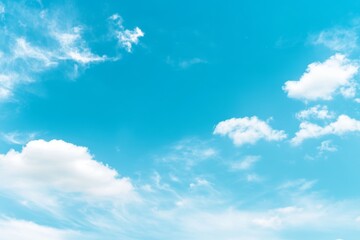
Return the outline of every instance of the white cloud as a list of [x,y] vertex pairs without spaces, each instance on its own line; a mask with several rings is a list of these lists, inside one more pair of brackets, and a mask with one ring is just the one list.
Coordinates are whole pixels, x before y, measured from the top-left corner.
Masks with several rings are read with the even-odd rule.
[[291,143],[295,145],[301,144],[304,140],[312,138],[318,138],[327,135],[341,135],[352,132],[356,132],[360,131],[360,121],[353,119],[346,115],[340,115],[335,122],[333,122],[325,126],[321,126],[305,121],[300,124],[300,130],[296,133],[294,138],[291,139]]
[[[27,61],[28,65],[28,67],[30,67],[35,71],[41,71],[47,68],[58,64],[58,62],[52,57],[52,53],[47,51],[47,50],[32,46],[31,44],[27,42],[25,38],[21,37],[15,40],[15,46],[12,55],[13,60],[20,59]],[[35,60],[37,62],[32,62],[30,63],[31,60]]]
[[301,120],[306,120],[311,118],[324,120],[325,119],[329,119],[333,118],[335,114],[334,113],[329,111],[327,107],[328,106],[323,106],[317,105],[315,106],[310,108],[299,112],[299,113],[296,114],[296,117]]
[[237,118],[228,119],[217,124],[213,133],[224,136],[228,136],[232,140],[235,145],[240,146],[246,144],[254,144],[258,141],[262,139],[269,141],[281,141],[287,137],[283,130],[275,130],[270,127],[267,123],[259,119],[255,116],[251,117]]
[[[237,210],[232,208],[221,211],[204,211],[192,209],[193,212],[179,218],[178,223],[189,238],[200,239],[243,239],[256,240],[261,239],[282,240],[292,238],[289,236],[300,236],[305,231],[311,234],[316,240],[324,236],[324,229],[328,232],[335,233],[342,230],[358,233],[359,229],[354,220],[355,212],[345,204],[356,206],[354,203],[348,203],[328,202],[323,199],[318,199],[307,196],[297,196],[298,199],[291,202],[287,205],[281,207],[264,210],[259,209],[251,211],[241,210]],[[287,235],[290,231],[293,235]]]
[[[4,28],[0,28],[0,34],[2,37],[0,44],[0,100],[7,100],[11,98],[17,86],[35,82],[40,78],[42,73],[58,68],[63,67],[68,77],[73,78],[78,76],[79,70],[84,69],[91,64],[99,63],[107,61],[116,61],[120,57],[110,57],[105,54],[98,54],[93,52],[89,45],[89,41],[85,38],[85,30],[90,30],[85,25],[78,23],[70,16],[60,8],[56,10],[50,9],[46,9],[25,3],[23,4],[18,4],[14,2],[8,1],[6,6],[7,12],[7,17],[3,19]],[[116,34],[119,39],[119,44],[130,52],[133,44],[137,44],[139,37],[143,36],[142,31],[136,27],[133,31],[124,29],[121,24],[117,28]],[[5,5],[0,5],[0,11],[2,6],[5,10]],[[104,43],[100,41],[96,44],[100,45]]]
[[6,155],[0,155],[0,189],[16,195],[19,201],[23,200],[42,206],[56,208],[60,198],[67,195],[72,196],[73,200],[78,199],[83,199],[87,201],[98,201],[121,202],[132,200],[136,198],[133,186],[128,178],[120,178],[117,172],[101,163],[94,160],[89,153],[87,148],[78,146],[59,140],[53,140],[48,142],[43,140],[35,140],[30,142],[19,152],[11,149]]
[[15,86],[21,82],[30,82],[30,80],[26,78],[22,78],[22,80],[20,80],[19,75],[15,73],[9,73],[5,74],[0,74],[0,100],[5,99],[6,99],[12,96],[13,93],[12,92]]
[[283,87],[283,90],[288,93],[288,97],[307,101],[322,100],[331,100],[336,94],[340,94],[346,97],[354,97],[356,85],[353,80],[354,76],[358,73],[359,66],[357,62],[348,59],[345,55],[340,54],[336,54],[322,63],[316,62],[310,64],[305,72],[298,81],[287,81]]
[[52,35],[54,39],[58,42],[61,47],[61,53],[55,53],[53,57],[62,60],[71,60],[80,64],[86,64],[106,61],[107,60],[115,60],[104,55],[100,56],[93,53],[91,51],[86,45],[86,43],[83,39],[81,35],[82,27],[78,26],[77,27],[73,27],[64,32],[57,29],[52,29],[51,35]]
[[82,240],[84,236],[77,232],[68,230],[64,230],[51,227],[44,226],[28,221],[13,219],[0,219],[0,235],[2,239],[11,240],[38,240],[42,239],[61,240],[75,240],[81,238]]
[[253,167],[254,164],[260,160],[260,156],[253,156],[249,155],[251,156],[246,156],[243,160],[234,162],[233,161],[230,165],[230,169],[233,170],[247,170]]
[[327,30],[320,32],[320,34],[313,39],[312,43],[316,45],[323,45],[332,50],[337,51],[349,51],[353,50],[357,48],[358,35],[354,29],[335,28],[333,29]]
[[[222,191],[212,195],[196,191],[185,192],[180,188],[174,188],[172,194],[164,197],[157,192],[155,197],[153,192],[148,195],[147,199],[150,206],[146,205],[147,210],[141,211],[141,215],[134,221],[144,223],[145,219],[151,219],[149,227],[154,225],[153,232],[148,232],[137,235],[137,239],[149,238],[160,239],[165,237],[173,239],[198,239],[202,240],[229,239],[248,239],[252,240],[265,239],[283,240],[300,235],[305,231],[316,239],[327,236],[323,232],[336,233],[343,230],[359,233],[360,227],[355,219],[359,216],[358,200],[351,201],[342,199],[338,201],[326,199],[312,189],[317,180],[297,179],[284,182],[274,189],[267,189],[266,194],[271,193],[271,201],[263,202],[263,198],[256,200],[251,197],[246,199],[246,192],[240,202],[238,198],[233,199],[227,192]],[[208,182],[199,177],[198,181],[194,181],[194,187],[206,187]],[[252,207],[244,206],[248,202]]]
[[145,35],[143,31],[138,27],[136,27],[132,30],[126,29],[123,25],[123,21],[122,17],[118,14],[113,14],[109,19],[115,23],[116,29],[114,30],[114,34],[118,41],[118,44],[122,47],[127,51],[130,52],[132,51],[132,47],[133,45],[137,45],[139,42],[139,38],[143,37]]
[[337,147],[331,144],[333,143],[329,140],[325,140],[327,141],[322,141],[320,145],[317,149],[319,150],[320,154],[324,153],[325,152],[335,152],[337,151]]
[[[25,4],[20,6],[15,4],[8,7],[9,20],[5,19],[6,28],[0,29],[0,33],[5,42],[0,47],[1,56],[0,61],[0,69],[1,73],[0,80],[0,100],[9,99],[18,85],[34,82],[39,78],[40,74],[51,69],[58,67],[62,64],[68,64],[72,65],[77,64],[84,65],[108,60],[107,56],[99,56],[91,52],[86,41],[82,38],[79,27],[72,27],[69,18],[63,22],[47,12],[39,9],[29,7]],[[10,21],[14,16],[18,21]],[[26,21],[26,25],[21,24]],[[66,42],[66,36],[69,41]]]
[[75,27],[64,30],[57,29],[57,26],[53,26],[48,29],[48,36],[49,40],[54,41],[55,46],[48,49],[43,47],[32,46],[25,38],[21,37],[16,39],[16,43],[11,57],[15,61],[18,59],[22,59],[27,62],[27,67],[31,68],[32,71],[39,72],[58,65],[64,61],[71,61],[78,64],[87,64],[106,61],[111,59],[106,56],[100,56],[93,53],[91,51],[86,45],[85,41],[81,35],[81,27]]

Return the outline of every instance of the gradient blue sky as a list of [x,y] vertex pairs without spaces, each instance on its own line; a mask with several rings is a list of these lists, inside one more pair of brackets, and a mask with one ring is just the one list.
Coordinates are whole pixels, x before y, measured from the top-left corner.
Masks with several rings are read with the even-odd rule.
[[166,239],[193,240],[358,240],[360,235],[360,161],[360,96],[359,91],[360,45],[360,1],[236,1],[167,1],[163,0],[143,1],[28,0],[11,1],[1,0],[0,8],[0,238],[7,240],[49,239],[60,240],[84,239],[159,240]]

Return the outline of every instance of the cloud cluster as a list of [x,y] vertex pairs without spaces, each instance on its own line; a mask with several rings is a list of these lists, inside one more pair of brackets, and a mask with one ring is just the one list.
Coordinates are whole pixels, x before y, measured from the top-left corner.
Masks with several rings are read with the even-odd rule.
[[268,141],[280,141],[286,138],[287,136],[283,130],[275,130],[270,127],[267,123],[261,120],[255,116],[251,117],[237,118],[232,118],[221,122],[217,124],[213,133],[218,135],[227,136],[232,139],[234,144],[238,146],[241,146],[245,144],[254,144],[262,139]]
[[[358,61],[349,59],[348,56],[352,51],[358,48],[358,41],[357,26],[350,28],[335,28],[323,31],[316,36],[312,36],[311,43],[315,45],[323,45],[336,52],[344,52],[335,54],[323,62],[316,62],[309,64],[305,73],[296,81],[286,81],[282,89],[287,93],[288,97],[302,100],[306,102],[313,101],[326,101],[333,100],[335,96],[340,95],[346,98],[352,98],[355,102],[359,101],[356,97],[358,85],[356,79],[359,69],[359,65]],[[328,106],[315,105],[296,114],[296,118],[301,121],[299,130],[295,133],[295,137],[290,140],[293,145],[300,145],[305,139],[316,138],[328,135],[342,135],[347,133],[359,131],[359,121],[351,118],[343,114],[338,117],[336,121],[329,123],[327,122],[335,117],[335,113],[328,110]],[[319,149],[320,153],[327,151],[334,151],[335,149],[330,146],[328,141],[323,141]],[[311,119],[323,121],[323,126],[310,122]]]
[[341,135],[352,132],[360,132],[360,121],[352,118],[346,115],[340,115],[337,120],[329,124],[324,126],[320,126],[316,124],[305,121],[300,124],[300,131],[296,132],[295,137],[291,139],[291,143],[295,145],[301,144],[304,140],[314,138],[318,138],[327,135]]

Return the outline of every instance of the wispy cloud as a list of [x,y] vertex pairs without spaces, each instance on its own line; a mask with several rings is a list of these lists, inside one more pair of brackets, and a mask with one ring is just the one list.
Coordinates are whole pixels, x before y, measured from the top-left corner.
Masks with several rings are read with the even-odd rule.
[[37,133],[35,132],[29,133],[25,133],[16,131],[14,132],[1,133],[3,139],[8,143],[11,144],[19,145],[23,145],[34,139],[37,135]]
[[202,141],[198,139],[190,138],[178,142],[170,147],[170,151],[164,155],[156,158],[159,161],[169,163],[177,165],[180,164],[186,168],[190,168],[202,162],[203,161],[213,159],[217,157],[217,150],[209,145],[206,141]]
[[278,189],[283,190],[299,191],[304,192],[302,191],[306,191],[310,189],[316,184],[317,180],[298,179],[294,180],[288,181],[280,185]]
[[[77,22],[70,16],[60,10],[45,9],[40,6],[32,5],[26,3],[21,5],[8,1],[6,5],[0,6],[0,10],[6,8],[6,12],[2,11],[5,16],[2,20],[2,26],[0,30],[2,37],[0,48],[0,100],[8,99],[12,97],[13,93],[17,86],[37,81],[44,72],[61,67],[74,69],[70,77],[77,77],[80,68],[84,68],[92,64],[108,61],[115,61],[120,58],[117,56],[109,56],[105,54],[96,54],[90,47],[88,41],[84,36],[84,32],[89,29],[83,24]],[[127,51],[131,52],[132,44],[137,44],[139,37],[144,35],[138,27],[133,31],[125,29],[122,25],[118,25],[117,36],[122,45]]]
[[336,51],[349,52],[358,48],[358,35],[355,27],[349,28],[343,28],[338,27],[327,30],[321,31],[318,35],[314,36],[311,37],[311,42],[315,45],[322,45],[334,51]]
[[251,156],[246,156],[243,160],[239,161],[232,162],[230,165],[230,169],[233,170],[247,170],[253,167],[255,163],[259,161],[261,157],[259,156],[253,156],[249,155]]

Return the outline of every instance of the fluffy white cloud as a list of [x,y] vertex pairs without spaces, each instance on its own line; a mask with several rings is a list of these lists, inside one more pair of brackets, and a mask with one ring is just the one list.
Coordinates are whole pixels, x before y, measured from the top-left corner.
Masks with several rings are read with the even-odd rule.
[[316,45],[323,45],[334,51],[349,51],[353,50],[357,48],[358,35],[354,29],[336,28],[332,29],[320,32],[320,34],[313,39],[312,43]]
[[123,25],[123,20],[119,14],[115,14],[110,17],[110,18],[115,24],[116,25],[116,29],[114,31],[115,36],[118,40],[118,44],[126,50],[126,51],[131,52],[132,50],[132,46],[138,44],[140,38],[144,36],[144,32],[138,27],[136,27],[132,30],[126,29]]
[[84,236],[74,231],[67,230],[63,230],[55,228],[39,225],[32,222],[14,219],[0,219],[0,235],[2,239],[7,240],[38,240],[42,239],[61,240],[74,240],[79,238],[83,239]]
[[328,106],[323,106],[317,105],[315,106],[302,111],[296,114],[296,117],[301,120],[311,119],[310,118],[325,120],[323,119],[329,119],[333,118],[335,114],[334,113],[329,111],[327,107]]
[[283,130],[275,130],[270,127],[267,123],[259,119],[255,116],[251,117],[237,118],[228,119],[217,124],[213,133],[216,134],[226,136],[233,140],[233,143],[238,146],[246,144],[254,144],[258,141],[262,139],[269,141],[281,141],[287,137]]
[[296,133],[294,138],[290,140],[292,144],[297,145],[301,144],[304,140],[312,138],[318,138],[327,135],[341,135],[352,132],[356,132],[360,131],[360,121],[353,119],[346,115],[340,115],[337,120],[325,126],[321,126],[305,121],[300,124],[300,130]]
[[120,178],[116,171],[95,160],[89,153],[87,148],[78,146],[59,140],[53,140],[48,142],[43,140],[35,140],[30,142],[19,152],[11,149],[6,155],[0,155],[0,189],[16,195],[18,200],[48,207],[57,207],[59,199],[67,195],[72,196],[73,200],[99,201],[122,202],[135,199],[136,195],[133,186],[128,178]]
[[354,97],[356,88],[356,85],[353,80],[354,76],[358,73],[359,66],[357,62],[349,60],[345,55],[340,54],[336,54],[322,63],[316,62],[310,64],[305,72],[298,81],[287,81],[283,87],[283,90],[288,93],[288,97],[307,101],[322,100],[331,100],[335,94],[340,94],[346,97]]

